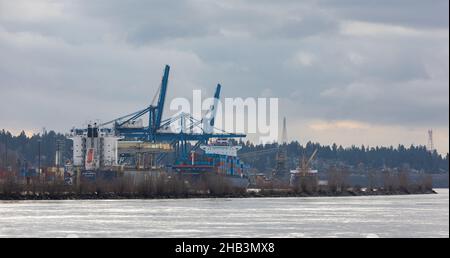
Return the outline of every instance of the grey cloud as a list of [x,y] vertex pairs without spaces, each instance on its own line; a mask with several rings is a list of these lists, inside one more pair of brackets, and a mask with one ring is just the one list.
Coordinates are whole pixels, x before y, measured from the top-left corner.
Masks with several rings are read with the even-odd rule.
[[[420,126],[435,125],[444,126],[448,125],[448,90],[439,90],[441,83],[440,81],[431,81],[420,80],[404,83],[374,82],[376,81],[356,83],[342,88],[338,88],[326,91],[322,93],[323,100],[329,103],[331,108],[324,112],[326,118],[342,120],[350,119],[367,122],[380,125],[387,124],[400,124],[410,126]],[[430,91],[436,91],[441,93],[441,95],[430,94]]]
[[336,30],[337,26],[334,20],[323,11],[315,8],[310,2],[293,2],[285,6],[272,2],[232,1],[227,2],[219,1],[206,1],[192,0],[180,1],[175,4],[169,4],[165,1],[97,1],[93,3],[83,4],[79,9],[82,14],[91,18],[109,22],[123,33],[127,40],[135,44],[142,44],[182,38],[192,38],[219,37],[224,30],[244,32],[254,37],[261,38],[285,37],[292,38],[300,38]]
[[[44,124],[62,131],[88,117],[96,116],[106,120],[148,104],[156,90],[164,63],[173,65],[168,97],[191,96],[193,88],[201,88],[209,95],[217,82],[223,83],[223,97],[243,97],[267,95],[281,98],[281,114],[290,116],[290,120],[303,121],[316,119],[333,120],[345,119],[392,126],[435,126],[448,127],[448,35],[435,35],[434,30],[446,31],[448,23],[448,1],[350,1],[287,1],[251,0],[244,1],[192,0],[171,2],[165,1],[64,1],[63,15],[22,20],[19,13],[9,18],[0,17],[0,90],[11,97],[0,104],[0,109],[6,110],[22,98],[21,105],[12,113],[1,113],[0,122],[3,126],[40,128]],[[343,34],[340,30],[342,22],[363,21],[387,26],[396,25],[418,32],[412,35],[396,34],[368,36]],[[48,115],[57,103],[57,121]]]
[[406,26],[433,28],[448,28],[449,24],[449,1],[445,0],[431,0],[427,1],[419,0],[398,0],[394,1],[388,0],[367,0],[363,1],[355,0],[341,0],[337,1],[331,0],[319,0],[319,5],[330,10],[343,19],[350,19],[357,20],[380,23],[394,24]]
[[106,21],[112,25],[112,29],[117,31],[130,41],[136,43],[144,43],[150,41],[158,41],[175,38],[196,37],[206,35],[210,33],[209,23],[206,15],[196,8],[195,1],[177,1],[174,5],[162,0],[146,1],[96,1],[93,3],[87,1],[80,4],[79,11],[84,15],[93,19]]

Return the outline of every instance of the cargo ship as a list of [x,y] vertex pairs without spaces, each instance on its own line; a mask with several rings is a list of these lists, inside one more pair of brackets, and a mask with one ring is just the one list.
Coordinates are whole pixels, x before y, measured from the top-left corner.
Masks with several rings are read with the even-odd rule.
[[[219,133],[215,133],[215,117],[220,99],[221,85],[217,85],[211,105],[203,117],[198,119],[187,113],[182,113],[163,120],[164,106],[169,78],[170,66],[166,65],[158,92],[151,103],[143,109],[104,123],[90,123],[87,128],[79,129],[72,128],[70,137],[73,141],[73,168],[83,174],[94,176],[101,175],[100,171],[106,171],[105,175],[113,175],[118,168],[122,172],[136,171],[136,173],[144,172],[173,171],[188,174],[204,174],[205,172],[216,173],[228,178],[235,185],[244,185],[248,183],[244,170],[245,168],[237,156],[237,151],[241,147],[229,145],[227,139],[246,138],[245,134],[228,133],[223,130]],[[209,144],[209,140],[223,138]],[[189,147],[193,147],[193,152],[189,153]],[[174,155],[168,154],[174,151]]]
[[223,176],[229,182],[232,187],[243,188],[247,188],[249,184],[249,179],[247,175],[248,166],[241,161],[236,153],[243,147],[238,145],[234,145],[227,139],[218,139],[207,144],[199,146],[202,152],[195,151],[191,151],[189,159],[171,166],[172,170],[181,174],[188,175],[205,175],[208,173],[212,173]]
[[[104,180],[109,180],[116,177],[120,174],[130,174],[132,172],[137,175],[146,172],[165,170],[183,175],[196,177],[197,176],[212,174],[223,176],[234,187],[245,188],[249,185],[249,181],[246,171],[248,168],[239,158],[237,153],[243,146],[234,145],[227,139],[218,139],[202,146],[196,151],[192,151],[188,157],[171,165],[167,165],[163,167],[157,167],[155,163],[157,154],[172,152],[171,148],[169,144],[134,141],[123,141],[122,137],[116,136],[112,130],[107,128],[99,128],[96,123],[92,125],[88,125],[87,129],[73,129],[69,137],[73,142],[73,157],[72,164],[66,167],[65,179],[69,184],[73,184],[75,180],[95,181],[99,179]],[[81,175],[75,179],[74,174]]]

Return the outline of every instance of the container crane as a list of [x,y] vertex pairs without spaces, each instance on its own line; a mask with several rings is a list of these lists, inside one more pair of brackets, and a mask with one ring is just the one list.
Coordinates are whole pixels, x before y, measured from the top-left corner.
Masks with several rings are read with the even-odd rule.
[[[204,118],[200,120],[195,119],[189,114],[183,113],[175,117],[163,120],[163,113],[170,72],[170,66],[166,64],[159,91],[158,101],[156,105],[151,104],[147,107],[143,109],[102,124],[101,126],[113,124],[113,128],[118,136],[122,136],[124,140],[131,140],[149,142],[161,142],[170,143],[176,151],[177,159],[186,159],[191,151],[199,147],[202,143],[206,143],[212,138],[245,138],[245,134],[228,133],[214,127],[216,111],[220,96],[221,85],[218,83],[214,96],[214,103]],[[178,122],[182,123],[180,132],[170,132],[162,130]],[[148,126],[142,126],[139,122],[148,113]],[[195,128],[201,128],[200,133],[192,131]],[[214,129],[219,130],[221,133],[214,133]],[[191,142],[196,142],[193,146],[189,144]],[[184,128],[189,128],[189,130],[184,130]],[[157,159],[161,160],[162,156]]]
[[312,154],[307,160],[305,156],[304,156],[300,159],[299,163],[298,172],[299,172],[301,176],[306,176],[312,172],[311,167],[310,168],[311,163],[314,159],[315,158],[318,151],[317,147]]

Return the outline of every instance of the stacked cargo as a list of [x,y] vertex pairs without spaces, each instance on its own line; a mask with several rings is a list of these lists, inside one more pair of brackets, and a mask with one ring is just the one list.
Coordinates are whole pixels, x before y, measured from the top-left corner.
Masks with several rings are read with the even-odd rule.
[[241,176],[245,175],[244,166],[240,160],[237,155],[237,151],[243,147],[241,146],[234,145],[227,139],[219,139],[214,142],[208,145],[204,145],[200,147],[206,153],[204,154],[214,160],[214,165],[217,169],[218,173],[227,175],[232,176]]
[[64,168],[62,167],[49,167],[44,170],[45,181],[53,181],[60,180],[64,178]]
[[238,157],[229,156],[217,155],[213,155],[213,160],[215,160],[215,167],[217,168],[217,172],[221,174],[230,175],[232,176],[237,175],[241,175],[245,174],[245,169],[244,165]]
[[218,142],[207,145],[200,146],[204,153],[192,152],[189,159],[185,160],[178,164],[171,166],[172,169],[183,174],[196,174],[196,175],[208,173],[216,173],[229,178],[232,185],[240,187],[246,187],[248,184],[247,171],[248,167],[241,161],[237,155],[237,151],[242,147],[240,146],[231,145],[228,141],[223,140]]
[[19,177],[24,178],[34,178],[39,177],[39,173],[37,168],[22,168],[19,173]]

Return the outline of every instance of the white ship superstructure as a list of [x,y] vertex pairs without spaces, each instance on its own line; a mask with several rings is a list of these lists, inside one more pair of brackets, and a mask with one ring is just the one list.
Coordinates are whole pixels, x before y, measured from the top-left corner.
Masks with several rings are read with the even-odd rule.
[[115,136],[111,129],[99,129],[95,123],[92,127],[90,124],[86,130],[72,130],[69,138],[73,141],[73,165],[76,166],[83,167],[87,170],[94,170],[106,167],[116,166],[118,159],[118,140],[122,138]]
[[206,152],[204,154],[211,155],[213,154],[225,156],[237,157],[237,153],[241,148],[242,150],[242,146],[234,146],[230,145],[228,139],[218,139],[218,140],[208,145],[204,145],[199,147]]

